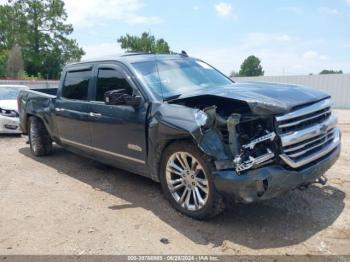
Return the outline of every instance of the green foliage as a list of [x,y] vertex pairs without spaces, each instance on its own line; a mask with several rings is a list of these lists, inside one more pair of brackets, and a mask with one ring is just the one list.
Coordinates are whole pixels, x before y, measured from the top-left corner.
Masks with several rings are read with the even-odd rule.
[[239,74],[235,71],[234,70],[230,72],[232,73],[229,74],[230,79],[231,78],[239,76]]
[[16,44],[24,43],[26,41],[24,32],[26,32],[26,24],[25,17],[19,13],[19,10],[15,9],[12,5],[6,4],[8,5],[0,5],[0,50],[10,50]]
[[24,58],[25,69],[28,74],[35,76],[42,75],[46,78],[58,78],[62,67],[67,63],[80,60],[84,53],[75,40],[68,38],[73,31],[72,25],[66,23],[67,18],[67,14],[64,7],[64,2],[61,0],[9,0],[7,5],[0,6],[0,50],[10,50],[16,43],[22,47]]
[[157,39],[152,35],[148,33],[144,32],[145,33],[142,33],[141,37],[137,36],[132,36],[128,34],[119,38],[117,42],[121,44],[121,48],[126,50],[128,52],[146,52],[164,54],[170,53],[170,48],[167,42],[163,39]]
[[8,54],[6,50],[0,50],[0,78],[4,78],[6,75],[6,63],[7,65]]
[[342,70],[336,71],[338,70],[323,70],[319,73],[320,75],[325,74],[343,74],[343,71]]
[[260,76],[264,75],[264,73],[263,68],[262,68],[260,59],[252,55],[245,59],[240,68],[240,70],[238,75],[241,76]]
[[19,78],[22,80],[29,80],[33,81],[38,80],[43,80],[43,78],[41,74],[40,73],[36,76],[32,76],[28,75],[28,73],[24,71],[21,71],[19,75]]

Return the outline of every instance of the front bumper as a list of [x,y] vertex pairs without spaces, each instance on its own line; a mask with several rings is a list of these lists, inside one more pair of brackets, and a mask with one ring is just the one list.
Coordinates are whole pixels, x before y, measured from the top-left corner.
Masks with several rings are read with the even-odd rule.
[[21,134],[22,132],[20,126],[20,122],[18,117],[12,117],[0,116],[0,134]]
[[225,195],[233,196],[236,201],[239,202],[249,203],[273,198],[284,192],[298,187],[303,185],[307,185],[314,182],[326,172],[336,161],[340,155],[341,145],[339,144],[333,151],[319,159],[314,163],[298,170],[287,168],[281,165],[271,165],[254,170],[248,171],[247,173],[240,175],[233,170],[219,171],[214,172],[214,184],[219,192]]

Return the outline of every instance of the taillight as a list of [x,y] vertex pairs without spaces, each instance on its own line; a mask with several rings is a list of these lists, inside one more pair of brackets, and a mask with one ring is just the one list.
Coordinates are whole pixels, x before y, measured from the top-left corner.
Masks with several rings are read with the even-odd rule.
[[20,98],[21,97],[17,96],[17,100],[18,114],[20,111]]

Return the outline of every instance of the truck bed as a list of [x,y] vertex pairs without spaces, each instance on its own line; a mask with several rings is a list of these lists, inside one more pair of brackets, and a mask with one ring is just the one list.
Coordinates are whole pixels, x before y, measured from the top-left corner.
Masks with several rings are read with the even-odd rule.
[[27,132],[27,128],[28,116],[33,115],[39,117],[46,120],[45,124],[47,124],[47,128],[51,131],[50,124],[53,126],[52,120],[52,116],[51,111],[53,107],[53,102],[56,98],[58,88],[46,88],[48,89],[42,88],[44,89],[37,89],[21,90],[18,96],[18,106],[21,128],[24,134],[28,133]]
[[39,89],[31,89],[29,90],[33,91],[46,94],[49,95],[56,96],[57,94],[58,88],[41,88]]

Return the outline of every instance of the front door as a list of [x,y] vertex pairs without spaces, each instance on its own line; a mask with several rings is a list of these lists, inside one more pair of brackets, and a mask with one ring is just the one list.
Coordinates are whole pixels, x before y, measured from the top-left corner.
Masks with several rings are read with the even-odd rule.
[[109,159],[118,166],[126,167],[130,170],[145,170],[146,154],[146,136],[145,127],[147,108],[143,101],[141,106],[136,108],[131,106],[121,105],[106,105],[104,102],[104,96],[107,91],[125,89],[130,94],[140,94],[128,77],[126,72],[119,65],[100,65],[95,70],[96,81],[95,86],[95,92],[93,92],[94,100],[90,102],[92,114],[95,116],[95,120],[91,123],[91,129],[92,145],[100,156]]

